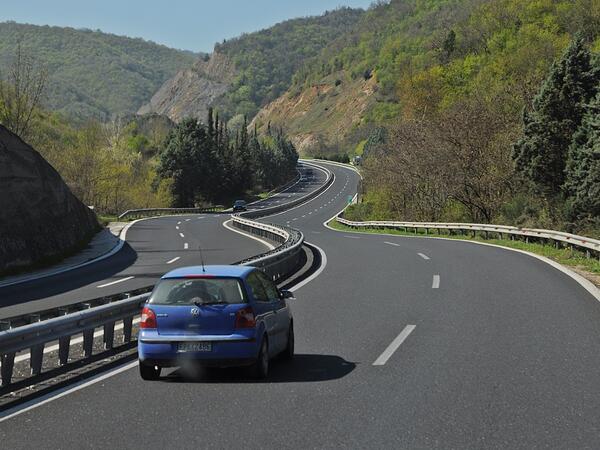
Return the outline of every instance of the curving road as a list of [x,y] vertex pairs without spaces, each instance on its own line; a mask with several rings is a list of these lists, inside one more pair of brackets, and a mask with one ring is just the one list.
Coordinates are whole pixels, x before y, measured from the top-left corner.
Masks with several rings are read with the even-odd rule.
[[[224,228],[223,223],[229,220],[229,214],[206,214],[148,219],[135,222],[127,231],[126,243],[123,249],[111,257],[91,265],[61,274],[33,281],[0,288],[0,319],[37,311],[43,309],[67,305],[152,285],[166,272],[177,267],[200,264],[200,245],[207,264],[228,264],[267,251],[268,247],[263,243]],[[261,209],[281,204],[305,195],[317,188],[326,180],[326,172],[307,166],[299,165],[301,179],[287,189],[265,200],[251,204],[250,208]]]
[[292,364],[277,363],[268,382],[254,382],[236,370],[220,371],[189,379],[175,372],[160,382],[142,382],[132,364],[110,373],[102,380],[0,423],[0,440],[7,448],[44,447],[191,448],[460,448],[598,448],[600,444],[600,303],[568,276],[536,259],[506,250],[458,241],[334,232],[321,224],[340,210],[355,191],[359,175],[343,167],[327,165],[336,174],[336,181],[324,194],[296,209],[264,220],[297,227],[327,254],[327,266],[320,276],[300,289],[294,305],[297,357]]

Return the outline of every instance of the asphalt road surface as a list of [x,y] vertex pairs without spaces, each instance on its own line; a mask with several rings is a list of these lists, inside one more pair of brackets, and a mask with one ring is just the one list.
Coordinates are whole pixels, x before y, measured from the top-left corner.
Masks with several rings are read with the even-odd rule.
[[[499,448],[600,448],[600,303],[568,276],[532,257],[502,249],[457,241],[335,232],[322,225],[343,207],[356,190],[358,175],[349,169],[327,164],[337,177],[334,184],[323,194],[301,207],[263,220],[295,226],[326,253],[327,264],[322,274],[298,290],[294,309],[297,356],[292,363],[276,362],[267,381],[259,382],[247,378],[242,371],[228,370],[189,375],[175,370],[158,382],[143,382],[131,363],[59,398],[0,422],[2,448],[411,448],[476,449]],[[159,219],[170,225],[140,230],[139,241],[145,241],[149,252],[163,248],[166,231],[177,219]],[[243,254],[262,249],[239,236]],[[229,233],[221,227],[214,234]],[[162,260],[174,255],[167,251]]]

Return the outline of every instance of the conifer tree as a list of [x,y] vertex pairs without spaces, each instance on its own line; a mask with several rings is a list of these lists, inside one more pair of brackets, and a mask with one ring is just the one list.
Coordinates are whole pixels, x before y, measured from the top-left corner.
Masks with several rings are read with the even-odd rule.
[[569,151],[569,161],[567,167],[567,180],[565,186],[571,197],[569,202],[571,206],[573,218],[580,218],[587,215],[596,217],[600,216],[600,92],[587,107],[587,111],[580,128],[575,135]]
[[595,96],[598,86],[600,73],[592,67],[590,53],[582,39],[576,39],[568,47],[560,59],[553,64],[550,73],[533,102],[533,111],[524,113],[524,137],[514,145],[513,156],[518,171],[532,181],[537,190],[548,198],[554,198],[560,194],[565,180],[565,172],[568,150],[574,134],[580,126],[585,110],[585,105]]

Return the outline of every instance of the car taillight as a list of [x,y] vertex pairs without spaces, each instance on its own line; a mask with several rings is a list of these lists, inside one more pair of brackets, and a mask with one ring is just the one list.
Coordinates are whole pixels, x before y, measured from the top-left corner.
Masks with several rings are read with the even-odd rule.
[[236,314],[235,324],[235,328],[252,328],[256,326],[256,321],[254,313],[251,307],[245,307],[245,308],[238,310]]
[[153,310],[145,306],[142,311],[140,325],[139,325],[141,329],[157,329],[157,324],[156,315]]

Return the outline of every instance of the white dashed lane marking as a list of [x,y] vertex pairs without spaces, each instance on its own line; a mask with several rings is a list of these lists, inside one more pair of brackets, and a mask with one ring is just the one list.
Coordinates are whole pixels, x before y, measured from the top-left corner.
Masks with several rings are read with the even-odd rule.
[[402,331],[390,344],[384,351],[377,359],[373,364],[375,366],[380,366],[385,365],[388,360],[412,332],[417,327],[414,325],[407,325]]
[[114,285],[120,283],[130,280],[134,278],[134,276],[129,276],[131,277],[128,277],[111,282],[97,286],[97,288],[102,288]]

